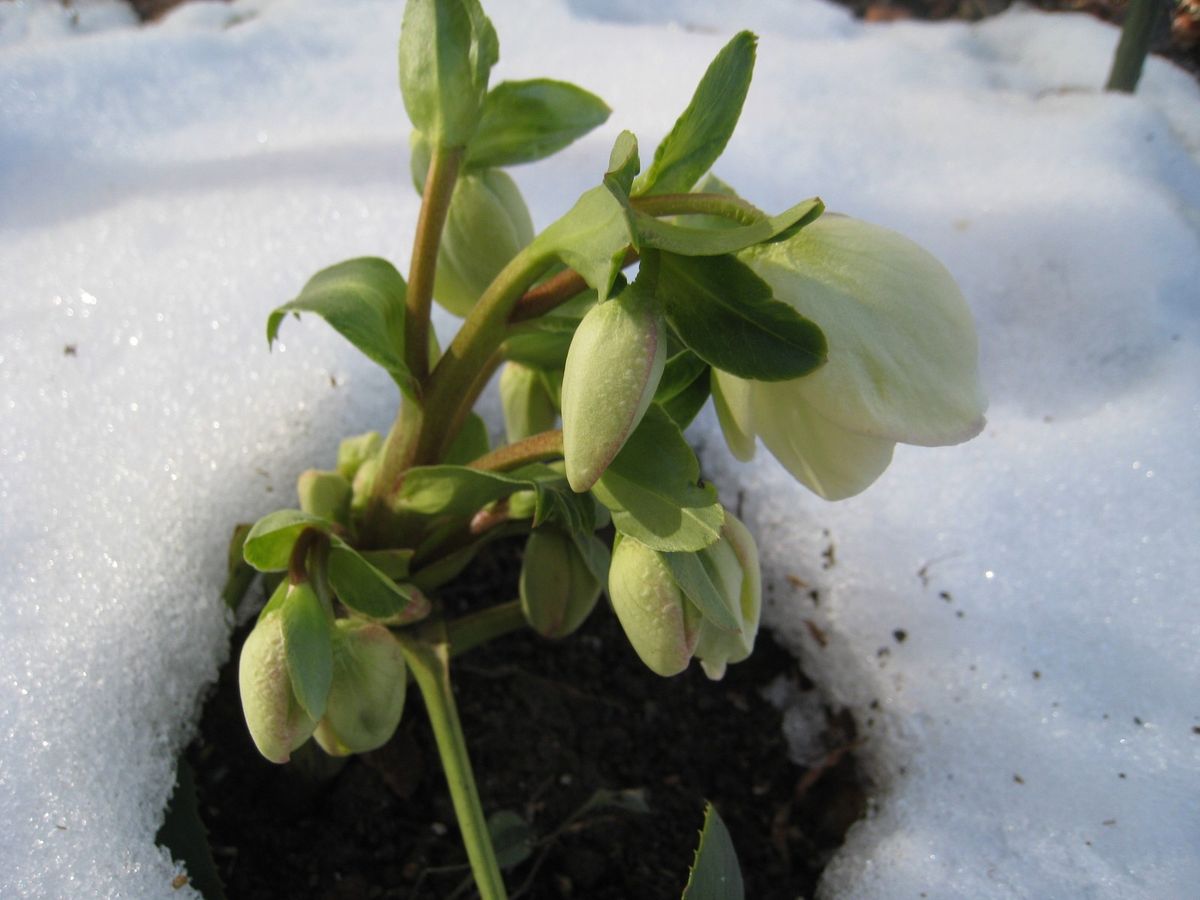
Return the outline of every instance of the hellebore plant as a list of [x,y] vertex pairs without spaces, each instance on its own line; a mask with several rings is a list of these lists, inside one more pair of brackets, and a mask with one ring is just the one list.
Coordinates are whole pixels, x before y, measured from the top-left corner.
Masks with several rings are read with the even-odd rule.
[[[542,79],[488,85],[499,43],[477,0],[408,0],[400,41],[400,86],[412,124],[412,175],[423,198],[407,282],[390,262],[357,258],[320,271],[267,321],[270,343],[287,314],[316,313],[390,374],[402,396],[390,433],[343,440],[334,469],[301,475],[298,508],[269,514],[238,539],[245,560],[276,586],[241,654],[240,685],[248,728],[263,756],[281,764],[311,736],[330,755],[360,753],[385,744],[401,719],[409,676],[425,700],[473,874],[484,899],[506,895],[470,764],[450,682],[450,657],[523,626],[556,640],[575,632],[606,592],[634,651],[658,675],[677,675],[696,657],[711,679],[752,652],[761,609],[761,584],[755,540],[704,481],[683,431],[711,396],[733,454],[749,459],[758,438],[802,484],[830,500],[857,494],[885,470],[896,442],[936,446],[967,440],[983,427],[976,342],[968,309],[949,274],[925,251],[891,231],[832,214],[815,197],[770,216],[709,174],[735,126],[751,79],[756,38],[742,31],[715,58],[686,109],[643,169],[635,136],[621,132],[598,183],[538,235],[516,185],[502,167],[532,162],[558,151],[609,118],[605,103],[575,85]],[[450,619],[438,595],[490,541],[526,535],[518,598]],[[473,405],[497,369],[508,443],[493,448]],[[448,347],[439,352],[429,324],[432,300],[466,320]]]

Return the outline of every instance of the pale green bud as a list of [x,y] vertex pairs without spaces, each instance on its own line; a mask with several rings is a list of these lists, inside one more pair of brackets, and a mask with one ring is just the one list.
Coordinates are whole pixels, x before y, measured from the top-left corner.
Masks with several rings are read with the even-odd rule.
[[368,505],[376,476],[381,464],[380,457],[376,454],[364,460],[356,471],[352,486],[351,511],[355,513],[361,513]]
[[352,482],[362,464],[378,453],[383,445],[383,439],[378,432],[371,431],[358,435],[345,438],[340,443],[337,456],[336,469],[339,474],[348,481]]
[[302,745],[313,733],[316,723],[304,710],[294,692],[288,668],[281,612],[277,609],[267,612],[257,623],[243,646],[239,662],[239,687],[244,715],[252,738],[260,753],[274,763],[287,763],[292,751]]
[[324,518],[330,521],[346,523],[351,501],[352,490],[350,482],[339,473],[309,469],[300,475],[297,486],[300,508],[304,512]]
[[385,626],[356,619],[339,619],[334,623],[333,646],[333,676],[324,716],[316,727],[314,738],[329,755],[341,756],[374,750],[386,743],[394,733],[402,716],[406,691],[406,669],[400,644]]
[[742,459],[752,455],[756,435],[798,481],[828,500],[842,499],[864,490],[888,467],[896,442],[927,446],[954,444],[975,436],[983,428],[986,403],[979,381],[977,341],[969,308],[950,274],[929,253],[897,233],[847,217],[827,214],[787,240],[748,249],[739,257],[773,288],[773,295],[819,325],[828,343],[828,363],[803,378],[780,382],[747,381],[714,369],[713,390],[718,417],[731,448]]
[[435,273],[434,297],[449,311],[459,316],[466,317],[479,297],[509,261],[533,240],[533,226],[527,207],[515,182],[505,173],[496,168],[460,175],[454,190],[440,245]]
[[553,428],[557,419],[557,410],[538,372],[519,363],[508,362],[501,371],[499,389],[508,443],[512,443]]
[[582,320],[573,337],[566,360],[562,390],[563,441],[567,480],[576,492],[586,491],[594,485],[640,422],[654,396],[666,362],[666,332],[664,320],[655,299],[635,282],[614,299],[595,305]]
[[487,91],[490,70],[499,57],[498,41],[492,24],[483,13],[478,0],[409,0],[405,9],[399,46],[400,84],[405,107],[414,126],[425,134],[435,147],[465,147],[477,125]]
[[593,610],[602,587],[593,575],[570,537],[557,530],[542,528],[532,532],[526,543],[519,583],[519,593],[522,611],[530,625],[543,636],[550,638],[562,638],[574,632]]
[[699,610],[683,595],[661,555],[632,538],[620,536],[614,546],[609,576],[608,589],[613,608],[629,641],[640,658],[654,673],[667,677],[680,673],[686,669],[696,647],[702,620]]
[[715,680],[722,678],[727,664],[743,661],[752,652],[759,625],[762,603],[760,570],[757,550],[753,537],[738,519],[726,510],[720,541],[699,552],[706,557],[706,567],[726,601],[726,608],[732,612],[740,627],[740,632],[736,633],[720,629],[707,620],[702,623],[694,654],[709,677]]
[[530,519],[534,517],[537,511],[538,493],[533,490],[519,490],[510,495],[508,499],[508,517],[512,520]]

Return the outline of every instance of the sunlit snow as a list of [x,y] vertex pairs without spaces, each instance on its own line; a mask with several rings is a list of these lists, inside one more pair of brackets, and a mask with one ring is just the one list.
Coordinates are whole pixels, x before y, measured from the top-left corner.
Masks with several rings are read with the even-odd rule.
[[[854,710],[875,792],[872,809],[825,874],[826,898],[1192,897],[1200,880],[1200,305],[1200,91],[1187,75],[1153,59],[1135,97],[1100,92],[1118,32],[1087,17],[1016,10],[981,24],[866,26],[817,1],[664,3],[543,0],[489,3],[504,55],[494,77],[564,77],[599,93],[616,111],[607,125],[552,161],[514,171],[543,227],[600,178],[614,134],[629,127],[650,149],[671,124],[712,55],[738,28],[760,32],[759,64],[742,123],[717,173],[772,211],[818,193],[831,208],[899,229],[931,249],[957,277],[977,317],[991,408],[985,433],[964,447],[899,450],[890,472],[862,497],[831,506],[795,487],[764,451],[750,467],[730,462],[710,416],[691,432],[728,503],[744,490],[745,518],[759,536],[771,586],[768,618],[831,699]],[[175,864],[153,842],[173,780],[173,758],[194,731],[199,701],[227,654],[228,625],[218,597],[229,528],[289,502],[297,472],[331,460],[340,435],[388,425],[396,398],[388,379],[316,322],[289,323],[275,352],[267,354],[264,317],[319,267],[354,255],[381,254],[406,267],[417,206],[408,178],[407,127],[395,77],[400,1],[253,0],[187,6],[140,30],[120,3],[0,3],[0,811],[0,897],[174,897]]]

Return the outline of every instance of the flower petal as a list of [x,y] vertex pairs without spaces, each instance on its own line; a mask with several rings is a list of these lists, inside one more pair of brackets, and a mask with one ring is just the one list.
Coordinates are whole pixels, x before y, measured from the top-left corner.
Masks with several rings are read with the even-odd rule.
[[794,382],[772,383],[755,383],[751,411],[755,428],[766,447],[797,480],[826,500],[839,500],[861,492],[878,478],[890,463],[895,441],[850,431],[824,417],[811,406],[799,392],[804,379]]
[[828,364],[800,381],[805,401],[828,422],[865,436],[928,446],[959,443],[981,431],[986,404],[978,378],[978,347],[970,312],[951,275],[927,251],[895,232],[844,216],[826,215],[788,240],[747,250],[744,260],[772,286],[777,296],[820,325],[829,344]]

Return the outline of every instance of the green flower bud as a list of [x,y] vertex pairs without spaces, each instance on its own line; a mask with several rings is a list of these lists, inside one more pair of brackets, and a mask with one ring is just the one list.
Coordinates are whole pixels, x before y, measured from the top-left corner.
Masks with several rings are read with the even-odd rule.
[[302,745],[312,734],[317,724],[304,710],[294,692],[288,668],[281,614],[279,609],[267,612],[257,623],[244,644],[239,661],[239,685],[244,715],[252,738],[260,753],[274,763],[287,763],[292,751]]
[[699,610],[683,595],[661,555],[632,538],[620,536],[614,546],[608,584],[610,600],[625,633],[638,656],[654,673],[667,677],[680,673],[686,669],[696,647],[702,620]]
[[702,623],[694,654],[710,679],[718,680],[723,677],[727,663],[739,663],[752,653],[761,614],[761,577],[757,550],[753,537],[738,519],[726,510],[720,541],[699,552],[706,558],[706,567],[726,601],[726,605],[740,625],[740,634],[719,629],[707,620]]
[[490,70],[499,57],[498,39],[491,23],[484,14],[478,0],[409,0],[405,9],[399,45],[400,84],[405,108],[414,126],[425,134],[435,147],[465,147],[477,126],[487,91]]
[[556,407],[539,374],[536,370],[515,362],[508,362],[502,370],[499,381],[499,387],[508,443],[514,443],[525,438],[553,428],[558,416]]
[[526,544],[519,583],[519,593],[522,611],[530,625],[544,637],[561,638],[573,633],[594,609],[601,588],[570,537],[557,530],[542,528],[531,532]]
[[533,239],[533,226],[528,210],[516,184],[508,175],[496,168],[461,175],[454,190],[440,245],[435,273],[434,297],[448,310],[461,317],[467,316],[479,297],[509,261]]
[[657,301],[635,282],[614,299],[593,306],[578,326],[568,351],[562,388],[563,437],[567,479],[574,491],[584,492],[594,485],[640,422],[657,389],[666,361],[666,329]]
[[926,251],[895,232],[846,217],[827,214],[789,239],[748,249],[739,256],[773,288],[774,296],[818,324],[828,340],[828,363],[801,379],[779,382],[748,381],[714,369],[713,392],[720,423],[733,453],[744,460],[753,454],[756,435],[796,479],[827,500],[843,499],[864,490],[888,467],[896,442],[927,446],[954,444],[969,439],[983,428],[986,403],[979,381],[977,341],[969,309],[950,274]]
[[339,474],[349,482],[353,482],[357,472],[363,463],[378,453],[383,445],[383,440],[379,433],[373,431],[343,439],[340,443],[337,456],[336,469]]
[[532,519],[537,513],[538,493],[533,490],[519,490],[510,495],[508,499],[508,516],[510,520]]
[[360,465],[356,472],[353,480],[350,507],[352,513],[360,513],[365,510],[369,502],[376,476],[380,466],[380,456],[376,454],[365,459]]
[[331,521],[344,523],[348,520],[352,491],[350,482],[339,473],[310,469],[302,473],[298,480],[297,488],[301,510],[312,515],[320,516]]
[[406,691],[406,669],[400,645],[386,627],[357,619],[339,619],[334,623],[333,644],[333,677],[324,716],[316,727],[315,740],[330,755],[340,756],[370,751],[381,746],[391,738],[402,716]]

